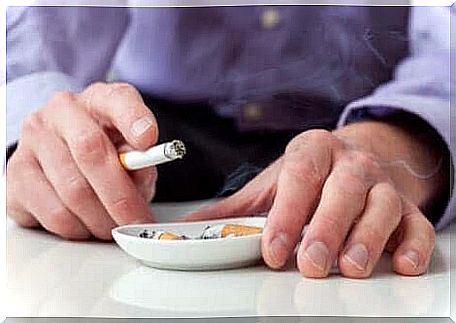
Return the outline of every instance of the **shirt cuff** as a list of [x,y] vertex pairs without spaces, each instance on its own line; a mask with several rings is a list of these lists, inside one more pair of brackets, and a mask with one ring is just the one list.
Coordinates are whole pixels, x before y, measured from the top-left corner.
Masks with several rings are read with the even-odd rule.
[[6,135],[7,141],[7,147],[12,146],[18,140],[20,133],[22,124],[26,116],[44,106],[57,91],[67,91],[78,92],[85,88],[83,84],[72,77],[59,72],[48,71],[46,72],[39,72],[31,74],[12,80],[6,84],[6,125],[7,131]]
[[343,124],[339,123],[338,127],[351,123],[363,121],[368,120],[381,120],[390,117],[399,112],[399,110],[395,108],[391,107],[381,106],[376,107],[365,107],[357,109],[351,110],[350,113],[346,116]]

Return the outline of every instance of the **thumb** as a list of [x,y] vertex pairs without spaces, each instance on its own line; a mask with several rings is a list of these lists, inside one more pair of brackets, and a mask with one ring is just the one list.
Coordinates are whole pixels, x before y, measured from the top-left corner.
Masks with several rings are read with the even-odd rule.
[[204,207],[187,215],[177,217],[174,221],[193,221],[217,219],[232,217],[249,216],[261,214],[267,212],[272,205],[276,191],[276,181],[280,167],[279,163],[276,162],[267,168],[240,190],[227,198]]
[[142,195],[146,202],[151,202],[155,194],[156,190],[157,172],[156,167],[149,167],[146,168],[130,172],[130,177],[140,193]]
[[179,216],[174,220],[178,222],[198,221],[214,219],[218,219],[232,217],[246,216],[252,214],[251,209],[248,202],[248,197],[237,193],[233,195],[222,200],[206,206],[187,215]]

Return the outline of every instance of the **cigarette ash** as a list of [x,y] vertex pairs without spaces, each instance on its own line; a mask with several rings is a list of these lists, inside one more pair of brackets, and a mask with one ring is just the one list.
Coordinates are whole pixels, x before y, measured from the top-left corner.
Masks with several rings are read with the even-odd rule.
[[183,142],[179,140],[173,140],[172,142],[166,145],[165,144],[164,152],[165,156],[166,156],[171,159],[181,159],[186,154],[186,150],[185,146]]
[[[223,225],[217,225],[212,227],[212,226],[209,225],[205,227],[199,238],[200,239],[206,240],[209,239],[215,239],[222,238],[222,233]],[[236,235],[232,234],[230,234],[225,237],[226,238],[234,237]]]
[[139,237],[144,238],[145,238],[149,239],[153,237],[155,233],[155,231],[151,231],[153,232],[151,233],[146,229],[143,230],[143,231],[139,233]]

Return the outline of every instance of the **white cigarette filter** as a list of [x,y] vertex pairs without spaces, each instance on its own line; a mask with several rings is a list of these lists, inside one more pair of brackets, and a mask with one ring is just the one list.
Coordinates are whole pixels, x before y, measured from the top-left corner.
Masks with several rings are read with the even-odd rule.
[[223,225],[219,225],[209,226],[204,229],[201,235],[200,239],[209,239],[224,238],[232,236],[236,237],[249,235],[258,234],[262,233],[262,228],[253,226],[242,225],[236,224],[225,224]]
[[178,140],[173,140],[173,141],[161,144],[153,147],[145,151],[132,151],[120,154],[119,157],[121,163],[124,168],[130,170],[134,170],[153,166],[168,162],[177,159],[181,159],[185,155],[186,151],[185,147],[182,141]]

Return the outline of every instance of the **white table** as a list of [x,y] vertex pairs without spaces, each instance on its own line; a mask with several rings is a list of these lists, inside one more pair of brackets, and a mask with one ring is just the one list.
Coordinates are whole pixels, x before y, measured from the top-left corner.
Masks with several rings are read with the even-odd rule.
[[[384,255],[372,278],[365,280],[348,279],[337,275],[321,280],[303,278],[294,266],[280,272],[272,271],[263,265],[235,270],[203,272],[184,272],[159,270],[146,267],[126,254],[115,243],[87,242],[68,242],[41,231],[19,228],[9,219],[7,225],[7,317],[39,316],[146,317],[252,316],[287,315],[338,316],[429,316],[446,317],[450,315],[450,264],[455,258],[450,256],[450,234],[456,231],[455,225],[438,234],[437,245],[429,273],[421,277],[401,277],[390,272],[390,258]],[[158,205],[153,207],[160,222],[196,208],[198,203],[176,205]]]

